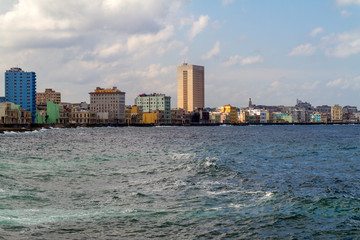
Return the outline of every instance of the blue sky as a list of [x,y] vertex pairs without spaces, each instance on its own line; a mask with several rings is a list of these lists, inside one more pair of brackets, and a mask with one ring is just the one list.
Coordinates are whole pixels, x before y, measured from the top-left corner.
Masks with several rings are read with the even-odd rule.
[[[176,67],[185,60],[190,64],[205,65],[206,106],[213,107],[229,104],[240,107],[246,106],[249,98],[256,104],[279,105],[294,105],[297,99],[310,102],[314,105],[335,104],[360,106],[360,0],[289,1],[231,0],[206,1],[126,0],[60,1],[52,0],[3,0],[0,9],[0,72],[17,65],[27,71],[36,71],[38,78],[38,92],[50,87],[62,92],[62,100],[68,102],[89,101],[88,93],[97,86],[106,87],[116,86],[126,92],[126,105],[134,104],[134,98],[141,93],[159,92],[172,96],[172,107],[176,107]],[[0,92],[4,92],[2,83]]]

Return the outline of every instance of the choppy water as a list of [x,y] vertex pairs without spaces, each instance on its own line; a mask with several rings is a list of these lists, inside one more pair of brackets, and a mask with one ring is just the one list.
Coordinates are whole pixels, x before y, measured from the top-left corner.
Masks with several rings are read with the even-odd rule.
[[28,133],[8,133],[0,135],[0,239],[144,239],[153,238],[178,239],[360,239],[360,126],[339,126],[189,127],[51,129]]

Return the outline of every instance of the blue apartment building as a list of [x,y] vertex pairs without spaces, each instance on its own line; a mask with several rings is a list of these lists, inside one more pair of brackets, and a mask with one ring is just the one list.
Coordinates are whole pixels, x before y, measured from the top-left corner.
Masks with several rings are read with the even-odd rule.
[[35,72],[25,72],[20,68],[14,67],[9,70],[6,70],[5,75],[5,100],[14,103],[21,106],[24,109],[31,112],[32,119],[32,123],[36,122],[35,121],[36,113],[36,76]]

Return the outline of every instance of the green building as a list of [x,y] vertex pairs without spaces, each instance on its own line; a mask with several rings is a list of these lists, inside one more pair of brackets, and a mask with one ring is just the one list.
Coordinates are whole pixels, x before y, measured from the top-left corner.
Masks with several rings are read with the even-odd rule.
[[159,123],[165,123],[170,124],[171,122],[171,97],[169,96],[165,96],[165,94],[157,94],[153,93],[155,94],[142,94],[135,98],[135,105],[140,106],[143,108],[143,113],[147,113],[159,111],[164,113],[163,115],[163,119],[159,119]]
[[59,118],[59,104],[56,104],[51,101],[48,101],[46,105],[46,111],[42,110],[36,110],[36,114],[35,123],[40,124],[50,124],[57,123],[57,121]]
[[272,116],[273,117],[272,120],[274,123],[293,123],[294,121],[294,117],[288,114],[284,113],[273,113]]

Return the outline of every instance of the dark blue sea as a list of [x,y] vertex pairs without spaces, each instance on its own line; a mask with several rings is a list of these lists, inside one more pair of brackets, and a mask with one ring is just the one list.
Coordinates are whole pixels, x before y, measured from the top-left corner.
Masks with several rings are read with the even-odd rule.
[[0,134],[0,239],[308,239],[360,239],[360,125],[324,125],[320,126],[263,126],[201,127],[101,128],[45,129],[33,132]]

